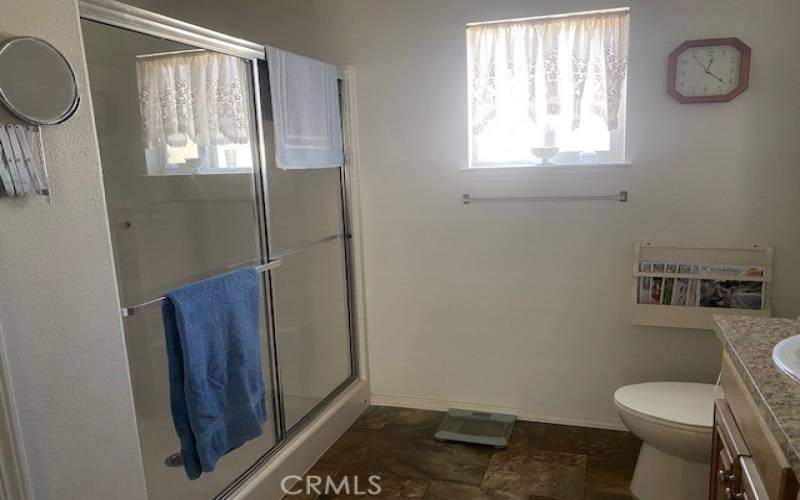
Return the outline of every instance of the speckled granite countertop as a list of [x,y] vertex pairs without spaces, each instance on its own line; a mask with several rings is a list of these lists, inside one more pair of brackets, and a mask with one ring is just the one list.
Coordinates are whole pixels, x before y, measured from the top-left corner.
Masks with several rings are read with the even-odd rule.
[[772,361],[772,350],[779,341],[792,336],[800,334],[800,322],[788,319],[729,316],[716,315],[714,319],[716,324],[715,329],[727,352],[770,429],[783,450],[796,475],[800,478],[800,382],[796,382],[777,368]]

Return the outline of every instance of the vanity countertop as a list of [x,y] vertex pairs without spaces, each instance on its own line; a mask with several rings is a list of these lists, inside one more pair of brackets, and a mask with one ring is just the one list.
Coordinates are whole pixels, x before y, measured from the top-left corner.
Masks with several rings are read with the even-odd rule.
[[795,381],[776,367],[772,360],[772,352],[775,345],[783,339],[800,334],[800,322],[789,319],[716,315],[714,319],[716,332],[768,427],[786,456],[796,475],[800,478],[800,382]]

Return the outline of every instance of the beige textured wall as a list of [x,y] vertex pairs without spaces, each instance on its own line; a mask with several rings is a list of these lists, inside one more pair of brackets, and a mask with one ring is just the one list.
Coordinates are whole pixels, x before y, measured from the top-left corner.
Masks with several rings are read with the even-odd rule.
[[[43,131],[53,203],[41,198],[22,200],[0,199],[0,323],[5,334],[24,447],[28,460],[35,499],[141,499],[145,497],[143,473],[137,437],[102,186],[100,167],[77,16],[77,3],[73,0],[5,0],[0,3],[0,32],[9,35],[34,35],[45,39],[61,50],[76,69],[83,101],[77,114],[65,124]],[[10,120],[5,111],[0,111],[0,121]]]

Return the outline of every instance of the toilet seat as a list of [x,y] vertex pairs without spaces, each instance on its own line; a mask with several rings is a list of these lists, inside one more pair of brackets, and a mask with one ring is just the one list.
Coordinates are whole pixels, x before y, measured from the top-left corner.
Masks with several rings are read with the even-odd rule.
[[713,404],[715,393],[715,386],[710,384],[675,382],[652,382],[626,386],[619,389],[615,392],[614,401],[620,410],[628,411],[643,419],[665,426],[692,432],[710,433],[713,426]]

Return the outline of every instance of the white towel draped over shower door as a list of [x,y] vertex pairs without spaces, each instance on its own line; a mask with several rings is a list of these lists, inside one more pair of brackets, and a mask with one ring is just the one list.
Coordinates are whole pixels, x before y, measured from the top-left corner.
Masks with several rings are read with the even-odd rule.
[[343,152],[336,66],[268,46],[267,54],[276,146],[276,166],[282,169],[333,168],[343,166]]

